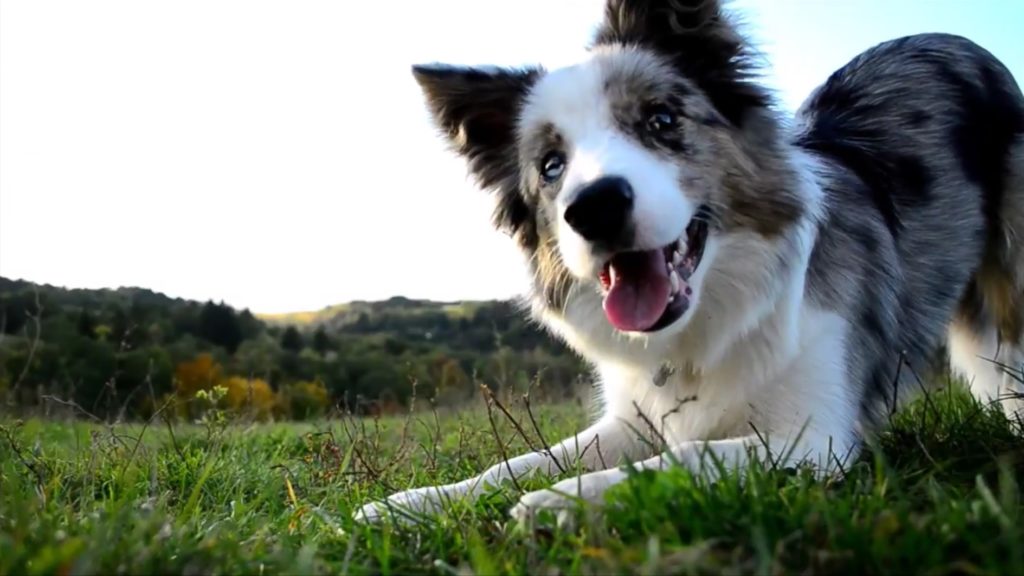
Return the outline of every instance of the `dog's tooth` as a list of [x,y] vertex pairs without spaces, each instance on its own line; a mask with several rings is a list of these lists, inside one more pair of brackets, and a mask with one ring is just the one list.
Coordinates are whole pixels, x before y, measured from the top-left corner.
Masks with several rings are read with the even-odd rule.
[[673,251],[672,258],[672,266],[677,267],[682,263],[683,259],[683,255],[680,251],[676,250],[677,251]]
[[670,304],[674,302],[676,298],[676,296],[675,294],[671,294],[668,300],[669,305]]
[[680,288],[680,283],[681,281],[677,272],[673,269],[670,274],[671,293],[674,294],[678,293]]

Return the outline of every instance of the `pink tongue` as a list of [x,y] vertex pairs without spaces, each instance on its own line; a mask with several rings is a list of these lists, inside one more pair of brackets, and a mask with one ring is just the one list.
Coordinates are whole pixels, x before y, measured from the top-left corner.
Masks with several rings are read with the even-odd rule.
[[613,259],[610,266],[611,286],[604,300],[604,310],[609,321],[618,329],[624,331],[642,331],[651,328],[663,314],[668,304],[670,285],[665,258],[661,250],[620,254]]

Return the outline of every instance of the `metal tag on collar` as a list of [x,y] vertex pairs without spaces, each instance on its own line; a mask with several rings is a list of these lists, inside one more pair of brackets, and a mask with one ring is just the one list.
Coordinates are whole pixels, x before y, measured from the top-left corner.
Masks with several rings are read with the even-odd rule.
[[677,369],[671,364],[667,362],[662,364],[653,378],[653,382],[655,386],[660,387],[664,386],[670,377],[676,373]]

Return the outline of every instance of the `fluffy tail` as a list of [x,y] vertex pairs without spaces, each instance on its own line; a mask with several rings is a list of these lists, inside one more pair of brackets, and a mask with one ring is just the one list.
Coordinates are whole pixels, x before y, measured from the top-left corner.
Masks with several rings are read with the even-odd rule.
[[[981,265],[968,287],[950,331],[949,349],[952,367],[967,379],[973,394],[981,400],[1000,402],[1009,416],[1024,418],[1024,125],[1013,134],[999,188],[986,191],[987,203],[986,212],[990,233]],[[1020,124],[1024,124],[1024,97],[1017,99]]]

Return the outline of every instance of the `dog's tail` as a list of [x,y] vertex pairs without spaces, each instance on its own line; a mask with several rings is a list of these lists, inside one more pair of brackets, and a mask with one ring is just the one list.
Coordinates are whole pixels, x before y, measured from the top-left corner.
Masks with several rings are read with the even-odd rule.
[[998,169],[985,174],[988,181],[981,183],[988,236],[981,263],[968,286],[950,330],[949,351],[953,367],[966,378],[976,396],[1001,402],[1008,415],[1018,414],[1024,418],[1024,96],[1008,71],[998,75],[987,89],[999,95],[999,123],[985,135],[991,142],[998,139],[1005,156],[998,158],[986,158],[985,162],[998,163]]

